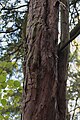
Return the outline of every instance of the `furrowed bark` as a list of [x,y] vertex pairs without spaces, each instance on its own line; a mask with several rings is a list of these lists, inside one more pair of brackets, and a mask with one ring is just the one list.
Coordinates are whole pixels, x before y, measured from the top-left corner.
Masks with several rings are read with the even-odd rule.
[[54,2],[57,0],[30,0],[29,11],[29,13],[26,33],[28,47],[27,50],[26,70],[27,71],[26,76],[27,80],[26,78],[24,84],[23,96],[23,100],[22,107],[23,105],[22,112],[22,119],[25,120],[58,120],[58,115],[57,96],[56,92],[57,90],[57,81],[58,83],[57,76],[57,50],[58,32],[58,14],[59,10],[58,9],[59,5],[58,2]]

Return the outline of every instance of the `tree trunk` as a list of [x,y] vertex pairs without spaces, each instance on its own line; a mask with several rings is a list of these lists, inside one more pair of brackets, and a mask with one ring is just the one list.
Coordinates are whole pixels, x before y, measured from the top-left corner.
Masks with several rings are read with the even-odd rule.
[[[66,89],[67,75],[68,61],[69,47],[67,46],[66,48],[61,51],[58,52],[58,58],[59,56],[58,63],[58,87],[57,92],[58,90],[57,94],[58,92],[58,98],[57,96],[58,100],[58,106],[59,116],[59,120],[64,120],[66,119],[67,105],[68,102],[66,100]],[[69,15],[69,9],[68,11],[69,5],[68,7],[69,3],[68,5],[68,0],[62,0],[63,6],[61,8],[61,44],[59,49],[63,46],[64,46],[65,43],[70,39],[69,36],[69,17],[68,13]]]
[[[59,10],[59,1],[55,0],[30,0],[29,8],[29,12],[27,26],[26,32],[27,44],[28,45],[26,59],[26,68],[24,85],[23,92],[22,114],[22,120],[65,120],[65,118],[60,116],[61,115],[65,114],[65,108],[60,106],[62,106],[63,103],[65,106],[65,101],[62,99],[60,97],[61,92],[58,91],[59,88],[60,90],[60,86],[62,87],[61,89],[63,89],[62,84],[61,86],[60,81],[66,81],[65,80],[66,68],[64,68],[66,66],[67,60],[61,60],[62,57],[60,58],[58,58],[58,52],[57,54],[58,48],[58,20],[59,14],[58,16]],[[64,73],[61,72],[60,70],[60,61],[62,65],[62,61],[64,62],[63,68],[64,71],[65,69]],[[59,72],[65,76],[62,79],[62,80],[59,79],[60,75]],[[65,82],[63,82],[64,89],[66,88]],[[61,108],[63,109],[63,112],[61,112]],[[61,102],[61,100],[63,100],[64,103]],[[65,96],[65,92],[63,92],[64,94]],[[59,102],[60,99],[60,104]],[[62,52],[61,55],[62,56]],[[59,56],[60,57],[60,53]]]

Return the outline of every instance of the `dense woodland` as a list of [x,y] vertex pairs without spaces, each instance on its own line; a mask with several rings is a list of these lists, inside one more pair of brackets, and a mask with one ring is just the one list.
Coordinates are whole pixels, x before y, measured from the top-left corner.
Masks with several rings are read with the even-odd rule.
[[[28,120],[26,119],[21,119],[22,117],[22,112],[25,112],[22,108],[23,95],[22,94],[24,91],[23,83],[25,82],[24,80],[26,76],[25,69],[25,62],[27,58],[26,54],[27,50],[26,39],[26,34],[32,33],[30,32],[32,31],[27,31],[27,33],[26,32],[26,25],[29,20],[30,9],[29,8],[31,3],[27,0],[1,0],[0,3],[0,120]],[[63,28],[64,26],[61,27],[62,22],[60,25],[61,20],[61,16],[64,18],[63,13],[64,14],[65,4],[64,4],[66,0],[56,4],[60,4],[59,7],[59,11],[60,12],[55,14],[58,15],[59,13],[58,27],[58,46],[60,47],[60,51],[64,51],[66,48],[70,46],[68,59],[68,68],[67,81],[67,85],[66,90],[67,88],[66,97],[67,105],[66,120],[78,120],[80,119],[80,34],[80,0],[69,0],[69,30],[70,36],[68,41],[66,41],[64,45],[61,45],[60,42],[61,37],[61,32],[64,31],[64,36],[65,38],[67,30],[66,32],[66,28],[67,29],[65,26],[65,31]],[[29,120],[38,120],[33,117],[33,119],[27,119]],[[53,119],[56,120],[64,120],[66,119]],[[33,40],[35,37],[35,32],[33,35]],[[37,14],[33,16],[33,22],[34,20],[34,16],[37,16]],[[66,109],[62,106],[59,106],[63,109]],[[65,19],[68,20],[66,16],[65,15]],[[31,61],[30,62],[30,64],[34,64]],[[38,32],[36,36],[39,36]],[[51,120],[51,118],[46,119]],[[34,57],[35,57],[36,60],[36,54]],[[62,15],[61,12],[62,11],[63,14]],[[36,27],[32,29],[36,29]],[[47,45],[48,44],[44,45],[47,46]],[[35,65],[37,68],[36,64]],[[37,110],[37,105],[36,108]]]

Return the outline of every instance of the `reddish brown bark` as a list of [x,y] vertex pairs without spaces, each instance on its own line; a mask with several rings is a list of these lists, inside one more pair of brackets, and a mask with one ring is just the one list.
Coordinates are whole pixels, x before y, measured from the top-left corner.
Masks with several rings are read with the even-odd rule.
[[[26,74],[24,83],[23,96],[23,101],[22,105],[23,107],[22,112],[22,116],[23,120],[60,120],[59,109],[58,103],[59,103],[58,99],[57,99],[60,94],[57,90],[57,84],[60,86],[58,83],[58,70],[57,66],[58,60],[57,50],[58,34],[58,22],[59,2],[56,2],[56,0],[30,0],[28,20],[26,34],[27,32],[26,38],[27,36],[27,43],[28,45],[26,59],[27,57],[26,64]],[[59,100],[61,100],[60,97]]]

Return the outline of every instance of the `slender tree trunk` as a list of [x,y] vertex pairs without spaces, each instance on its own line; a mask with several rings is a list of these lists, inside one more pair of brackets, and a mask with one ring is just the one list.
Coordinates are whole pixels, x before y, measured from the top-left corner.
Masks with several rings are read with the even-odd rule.
[[[60,54],[61,54],[62,57],[62,53],[60,53],[58,59],[58,52],[57,54],[58,48],[58,25],[59,1],[55,0],[30,0],[29,11],[27,26],[26,32],[27,44],[28,45],[26,58],[26,68],[24,85],[23,92],[23,100],[22,107],[23,105],[22,114],[22,120],[65,120],[65,118],[60,115],[65,116],[65,105],[63,108],[63,112],[61,112],[62,104],[66,105],[64,99],[62,99],[60,97],[61,92],[58,91],[59,88],[63,89],[62,84],[61,86],[60,81],[65,81],[66,68],[64,68],[66,66],[67,60],[63,59],[61,62]],[[64,74],[64,77],[61,79],[59,79],[60,75],[59,72],[61,72],[61,74]],[[66,82],[63,82],[64,90],[66,86],[65,83]],[[60,61],[61,63],[62,68],[63,67],[63,69],[60,68]],[[59,70],[63,70],[64,72],[65,73],[62,72]],[[62,61],[64,62],[63,66],[62,65]],[[64,103],[61,102],[61,100],[63,100]],[[64,94],[65,96],[65,92],[63,92]],[[63,57],[68,57],[66,56],[65,56]],[[60,99],[60,104],[59,102]],[[58,60],[59,59],[59,63]],[[59,85],[58,83],[59,81]]]
[[[65,108],[67,108],[66,93],[66,89],[67,75],[68,61],[69,47],[66,47],[64,50],[60,51],[59,50],[58,57],[59,57],[58,62],[58,90],[57,88],[58,92],[58,98],[57,96],[58,100],[58,104],[59,116],[59,120],[64,120],[66,119],[66,115],[67,109]],[[69,15],[69,9],[68,11],[69,5],[68,7],[69,3],[68,5],[68,0],[62,0],[63,6],[61,6],[61,45],[59,49],[69,40],[69,17],[68,13]]]

